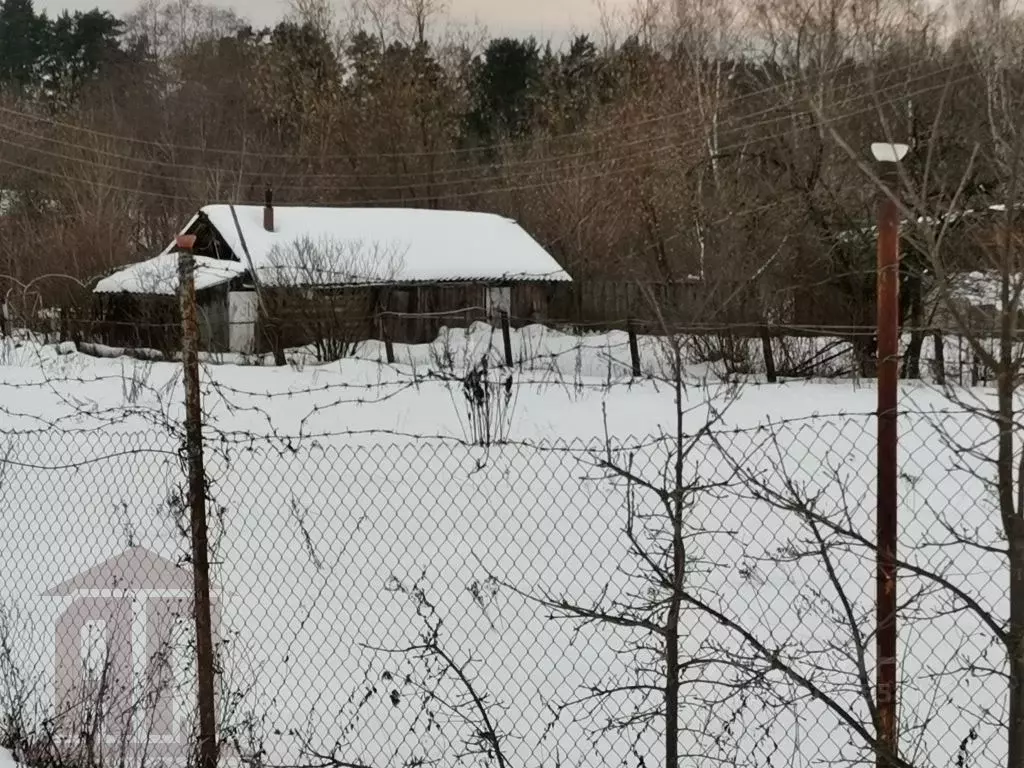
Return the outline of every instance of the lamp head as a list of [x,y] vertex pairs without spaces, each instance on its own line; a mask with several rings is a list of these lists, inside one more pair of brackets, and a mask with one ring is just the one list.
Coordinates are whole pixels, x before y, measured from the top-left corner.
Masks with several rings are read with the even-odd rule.
[[909,145],[898,143],[873,143],[871,146],[871,151],[876,161],[881,162],[893,163],[900,162],[905,157],[909,150]]

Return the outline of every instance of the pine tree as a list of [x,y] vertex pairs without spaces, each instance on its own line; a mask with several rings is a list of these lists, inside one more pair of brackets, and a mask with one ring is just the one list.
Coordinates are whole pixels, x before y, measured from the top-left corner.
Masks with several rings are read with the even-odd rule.
[[48,23],[45,14],[37,15],[32,0],[0,0],[0,85],[21,93],[38,84],[40,75],[40,62],[45,49]]

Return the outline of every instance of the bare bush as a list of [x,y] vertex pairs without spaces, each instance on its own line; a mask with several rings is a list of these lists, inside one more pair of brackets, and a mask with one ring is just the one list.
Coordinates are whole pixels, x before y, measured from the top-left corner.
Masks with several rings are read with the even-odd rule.
[[488,357],[484,356],[467,371],[461,382],[461,391],[465,405],[467,438],[474,444],[487,447],[507,440],[515,403],[513,375],[510,371],[498,369],[496,376],[489,364]]
[[265,268],[256,266],[266,284],[309,289],[316,287],[333,287],[349,285],[372,285],[397,281],[405,266],[405,250],[400,244],[368,243],[360,239],[342,240],[328,237],[316,238],[306,234],[284,245],[277,245],[272,250]]
[[693,350],[692,359],[697,362],[707,363],[719,367],[726,376],[749,374],[754,370],[748,339],[728,330],[711,334],[701,334],[693,337],[692,344]]
[[313,344],[318,362],[326,362],[352,355],[359,341],[377,333],[371,322],[378,307],[382,287],[395,282],[403,273],[405,252],[397,245],[367,244],[360,240],[342,241],[328,238],[316,239],[304,235],[285,245],[273,249],[267,266],[256,269],[267,288],[269,322],[298,335],[293,346]]

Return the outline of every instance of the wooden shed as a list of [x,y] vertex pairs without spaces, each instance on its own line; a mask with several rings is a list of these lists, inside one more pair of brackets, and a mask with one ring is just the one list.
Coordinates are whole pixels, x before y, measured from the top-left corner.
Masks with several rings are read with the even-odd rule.
[[[195,235],[196,277],[203,349],[215,352],[262,352],[274,348],[322,343],[328,337],[344,343],[385,337],[394,342],[417,343],[433,340],[441,326],[461,326],[506,314],[514,325],[547,321],[555,286],[572,280],[551,255],[513,220],[493,214],[445,210],[274,206],[269,193],[265,206],[210,205],[201,209],[180,232]],[[176,313],[177,253],[173,244],[155,258],[129,266],[100,281],[95,289],[106,343],[121,346],[143,345],[161,349],[177,349]]]

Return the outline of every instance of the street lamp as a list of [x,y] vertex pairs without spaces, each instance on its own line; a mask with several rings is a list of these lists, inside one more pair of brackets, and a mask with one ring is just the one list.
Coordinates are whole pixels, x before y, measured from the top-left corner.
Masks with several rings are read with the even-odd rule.
[[876,647],[877,651],[876,694],[879,722],[879,748],[875,751],[878,768],[892,768],[898,755],[897,710],[897,594],[896,585],[898,469],[898,435],[897,426],[899,359],[899,209],[896,196],[899,182],[898,165],[908,154],[909,146],[897,143],[873,143],[870,149],[880,168],[879,177],[884,187],[878,208],[877,273],[877,409],[878,428],[877,463],[877,523]]

